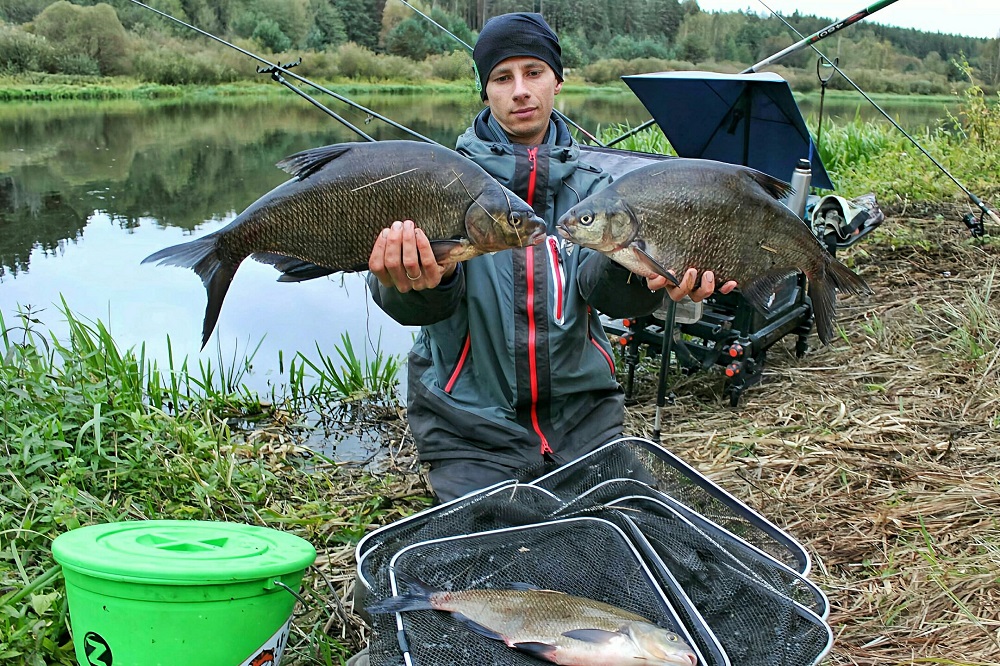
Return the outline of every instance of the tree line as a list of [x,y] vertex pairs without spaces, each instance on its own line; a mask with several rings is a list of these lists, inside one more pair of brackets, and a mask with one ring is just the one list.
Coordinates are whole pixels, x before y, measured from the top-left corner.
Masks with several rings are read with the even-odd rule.
[[[737,71],[779,51],[798,39],[780,19],[749,12],[703,12],[695,0],[418,0],[412,3],[465,43],[473,44],[478,30],[492,16],[510,11],[540,11],[560,35],[566,67],[586,80],[602,83],[639,70],[696,68]],[[207,31],[268,54],[311,53],[319,60],[319,74],[370,79],[468,78],[468,55],[460,42],[396,0],[147,0],[150,5]],[[126,0],[0,0],[0,75],[33,72],[103,76],[126,75],[162,83],[209,83],[245,77],[247,68],[211,54],[206,39]],[[979,83],[990,89],[1000,85],[1000,38],[984,39],[883,26],[865,21],[845,30],[819,46],[846,69],[861,72],[874,91],[920,93],[947,92],[964,77],[962,63],[971,65]],[[781,62],[783,74],[807,87],[815,87],[815,55],[807,49]],[[837,18],[794,14],[784,18],[803,35],[812,34]]]

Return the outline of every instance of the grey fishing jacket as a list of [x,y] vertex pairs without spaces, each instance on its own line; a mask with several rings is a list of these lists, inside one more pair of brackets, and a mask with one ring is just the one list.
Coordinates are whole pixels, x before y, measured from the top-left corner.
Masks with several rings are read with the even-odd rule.
[[532,205],[538,215],[548,222],[550,234],[542,245],[479,256],[460,264],[450,281],[434,289],[404,293],[382,286],[372,274],[367,279],[375,301],[398,322],[422,327],[408,358],[408,421],[422,461],[429,462],[464,458],[490,461],[516,469],[546,461],[566,462],[595,448],[621,433],[623,418],[623,393],[616,379],[611,347],[599,320],[598,311],[616,317],[650,313],[662,302],[662,292],[651,293],[643,280],[596,252],[566,243],[555,235],[554,223],[563,212],[611,181],[600,169],[580,162],[580,149],[561,120],[554,119],[548,144],[534,147],[484,140],[489,135],[487,108],[458,140],[457,148]]

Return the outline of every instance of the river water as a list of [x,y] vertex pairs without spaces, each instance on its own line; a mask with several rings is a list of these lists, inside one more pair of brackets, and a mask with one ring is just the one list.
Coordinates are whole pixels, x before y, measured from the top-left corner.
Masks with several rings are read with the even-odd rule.
[[[292,94],[287,95],[210,101],[0,104],[0,308],[8,327],[17,324],[17,312],[29,309],[40,322],[33,326],[63,336],[67,327],[59,309],[62,298],[76,317],[104,322],[122,349],[145,345],[146,355],[165,365],[169,346],[176,366],[186,356],[195,368],[199,360],[227,364],[251,354],[253,370],[243,379],[247,387],[265,393],[286,381],[282,371],[298,351],[315,360],[320,351],[336,358],[334,347],[348,334],[360,356],[378,350],[403,357],[416,330],[398,325],[383,314],[370,299],[361,274],[349,274],[297,284],[277,284],[274,269],[251,261],[243,263],[227,296],[216,332],[203,351],[198,348],[206,298],[200,279],[189,269],[139,264],[155,250],[218,230],[249,204],[288,177],[273,165],[285,156],[310,147],[357,139],[350,131]],[[357,101],[448,146],[482,107],[474,94],[462,95],[365,95]],[[589,130],[623,121],[636,126],[649,116],[630,93],[559,96],[559,108]],[[911,132],[944,116],[942,105],[905,104],[887,107]],[[377,139],[407,138],[398,130],[337,105],[335,109]],[[861,101],[826,101],[825,115],[842,120],[875,113]],[[815,113],[816,99],[802,104],[804,114]]]

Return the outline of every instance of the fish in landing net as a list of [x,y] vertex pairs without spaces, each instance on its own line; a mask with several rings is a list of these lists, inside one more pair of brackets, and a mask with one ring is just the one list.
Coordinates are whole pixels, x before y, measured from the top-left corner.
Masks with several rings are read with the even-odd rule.
[[545,223],[533,213],[533,209],[471,161],[444,147],[412,140],[338,144],[301,152],[278,162],[278,166],[295,176],[255,201],[223,229],[190,242],[162,249],[142,261],[193,268],[201,278],[209,295],[203,328],[203,347],[217,323],[225,295],[241,262],[248,256],[273,265],[283,273],[281,281],[294,281],[341,271],[367,270],[368,258],[379,232],[397,220],[415,219],[430,241],[437,263],[447,266],[481,254],[539,243],[545,236]]
[[448,612],[475,632],[543,660],[567,666],[697,666],[697,655],[677,634],[654,625],[641,616],[604,603],[551,590],[529,589],[475,589],[460,591],[433,590],[416,580],[405,578],[409,589],[408,594],[387,598],[367,608],[374,613],[434,610]]
[[828,252],[802,220],[779,201],[790,192],[788,184],[753,169],[710,160],[674,158],[637,168],[568,210],[556,223],[560,234],[571,242],[600,251],[636,273],[648,277],[693,267],[714,272],[718,285],[734,279],[745,299],[764,312],[778,283],[799,271],[808,276],[808,292],[814,310],[818,336],[826,344],[834,337],[836,289],[851,293],[871,293],[867,283]]

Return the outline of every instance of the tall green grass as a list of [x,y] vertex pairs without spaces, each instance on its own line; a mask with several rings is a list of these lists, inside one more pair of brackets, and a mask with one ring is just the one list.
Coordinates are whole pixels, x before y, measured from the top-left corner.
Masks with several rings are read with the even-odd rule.
[[[344,523],[339,516],[364,516],[371,521],[388,507],[370,500],[387,493],[379,487],[387,480],[368,479],[371,489],[352,496],[346,505],[335,499],[337,465],[318,467],[303,458],[285,458],[273,463],[261,451],[262,444],[230,425],[270,410],[292,413],[305,397],[272,406],[241,386],[246,364],[242,359],[204,363],[192,372],[185,360],[175,367],[172,355],[164,367],[147,357],[144,347],[120,351],[104,324],[84,322],[62,303],[70,334],[63,339],[40,333],[37,313],[23,309],[15,321],[0,320],[0,521],[0,663],[36,665],[75,663],[67,627],[67,609],[59,570],[51,558],[50,543],[59,534],[82,525],[131,519],[173,518],[240,521],[296,531],[317,545],[355,542],[361,533],[357,521]],[[358,359],[345,336],[339,357],[354,366],[345,370],[324,355],[307,366],[321,386],[330,388],[323,399],[355,394],[367,385],[372,396],[394,387],[396,365],[385,358],[368,364]],[[308,639],[337,663],[345,648],[318,631]],[[308,380],[299,374],[300,387]]]

